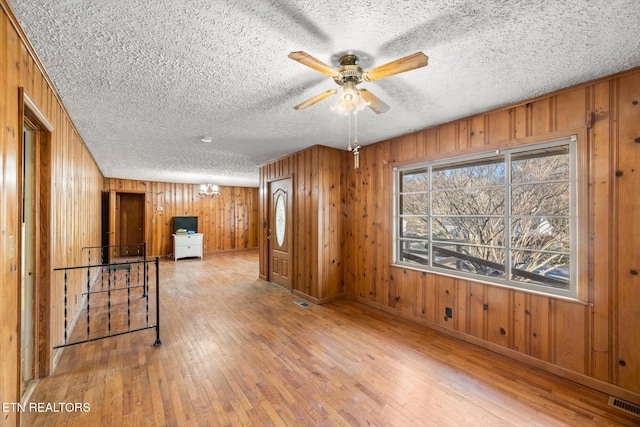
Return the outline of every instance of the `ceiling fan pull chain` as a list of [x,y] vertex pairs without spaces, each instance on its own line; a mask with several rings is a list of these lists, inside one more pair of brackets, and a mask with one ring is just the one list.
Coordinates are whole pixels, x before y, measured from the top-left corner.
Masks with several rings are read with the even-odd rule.
[[347,148],[350,153],[352,150],[350,135],[351,125],[351,112],[349,109],[348,114],[348,146]]
[[355,137],[353,143],[354,165],[354,169],[359,169],[359,149],[360,147],[357,138],[357,112],[354,112],[354,133]]
[[355,137],[354,140],[354,144],[357,143],[357,111],[354,111],[354,133]]

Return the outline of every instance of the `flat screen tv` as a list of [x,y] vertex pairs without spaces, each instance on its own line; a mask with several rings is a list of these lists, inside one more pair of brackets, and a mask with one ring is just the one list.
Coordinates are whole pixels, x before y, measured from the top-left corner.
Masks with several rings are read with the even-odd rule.
[[175,232],[178,230],[186,230],[187,232],[191,232],[198,233],[198,216],[173,216],[173,231]]

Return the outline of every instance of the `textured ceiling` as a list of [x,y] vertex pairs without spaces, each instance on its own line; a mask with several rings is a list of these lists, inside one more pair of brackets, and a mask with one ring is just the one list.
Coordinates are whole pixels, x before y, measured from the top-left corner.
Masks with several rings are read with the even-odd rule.
[[[142,180],[258,186],[258,167],[286,154],[317,144],[345,149],[348,141],[347,118],[331,111],[332,98],[298,112],[291,107],[337,85],[329,78],[286,57],[290,52],[302,50],[335,67],[337,54],[349,51],[359,52],[364,70],[422,50],[430,59],[427,67],[361,85],[386,102],[391,110],[379,116],[367,109],[358,117],[358,141],[365,145],[528,98],[640,65],[640,2],[636,0],[587,1],[539,0],[402,0],[386,1],[280,0],[276,1],[202,0],[179,1],[171,0],[8,0],[58,90],[72,118],[105,176]],[[202,136],[212,136],[212,143],[201,142]]]

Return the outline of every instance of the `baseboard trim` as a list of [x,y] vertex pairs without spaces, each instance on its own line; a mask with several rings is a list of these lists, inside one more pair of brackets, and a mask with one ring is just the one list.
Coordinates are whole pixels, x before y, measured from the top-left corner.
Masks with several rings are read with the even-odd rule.
[[291,291],[294,295],[299,296],[308,300],[312,302],[317,305],[321,305],[337,300],[345,298],[346,294],[341,294],[329,297],[321,298],[316,298],[295,289]]

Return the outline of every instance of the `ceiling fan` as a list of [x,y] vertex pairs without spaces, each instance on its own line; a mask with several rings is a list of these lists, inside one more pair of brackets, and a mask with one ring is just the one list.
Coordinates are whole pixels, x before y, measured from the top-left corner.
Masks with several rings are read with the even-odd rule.
[[[366,89],[359,89],[355,86],[364,81],[370,82],[408,71],[426,66],[429,58],[422,52],[418,52],[364,72],[359,65],[359,57],[355,54],[345,54],[339,58],[340,67],[335,69],[310,55],[302,51],[289,53],[288,57],[301,63],[332,78],[343,90],[340,101],[343,107],[350,109],[355,107],[359,100],[358,94],[370,109],[379,114],[386,112],[390,107]],[[295,106],[296,110],[307,108],[337,93],[339,88],[326,91]]]

